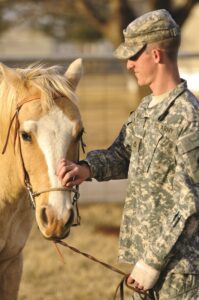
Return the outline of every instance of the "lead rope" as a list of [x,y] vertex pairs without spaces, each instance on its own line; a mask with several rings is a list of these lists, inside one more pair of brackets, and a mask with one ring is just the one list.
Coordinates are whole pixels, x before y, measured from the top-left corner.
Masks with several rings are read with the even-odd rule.
[[124,300],[124,283],[126,287],[132,290],[134,291],[132,292],[139,294],[140,299],[143,300],[149,299],[154,300],[153,291],[151,291],[143,292],[137,289],[132,286],[128,285],[127,280],[129,274],[128,274],[117,268],[100,260],[89,254],[81,251],[74,247],[60,240],[56,240],[58,241],[54,241],[55,244],[58,252],[63,260],[63,257],[59,249],[56,244],[59,244],[63,246],[68,248],[74,252],[75,252],[95,262],[100,264],[106,268],[110,270],[123,276],[116,288],[114,295],[113,300],[117,300],[116,299],[118,292],[119,289],[120,293],[120,300]]

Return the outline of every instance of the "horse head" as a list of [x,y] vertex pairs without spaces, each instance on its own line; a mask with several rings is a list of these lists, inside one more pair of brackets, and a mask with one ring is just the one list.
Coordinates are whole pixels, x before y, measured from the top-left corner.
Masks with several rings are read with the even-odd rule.
[[72,63],[63,75],[57,67],[45,68],[39,65],[34,65],[24,69],[13,69],[1,64],[0,109],[2,113],[1,124],[5,129],[1,141],[8,163],[11,164],[10,169],[10,189],[12,189],[12,181],[18,195],[26,189],[30,192],[35,208],[36,221],[43,236],[48,239],[61,239],[67,236],[74,221],[73,191],[77,197],[77,191],[63,188],[56,175],[56,168],[59,160],[64,157],[73,161],[78,161],[79,144],[83,131],[83,127],[81,118],[77,103],[77,97],[75,91],[82,74],[82,61],[79,59]]

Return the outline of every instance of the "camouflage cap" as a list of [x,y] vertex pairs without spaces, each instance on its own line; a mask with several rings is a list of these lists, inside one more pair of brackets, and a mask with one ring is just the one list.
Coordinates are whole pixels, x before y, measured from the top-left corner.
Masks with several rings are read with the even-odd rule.
[[163,9],[159,9],[161,10],[152,11],[145,14],[139,17],[129,24],[125,30],[123,31],[125,42],[120,45],[115,51],[115,56],[120,59],[127,59],[133,56],[139,52],[143,47],[150,43],[156,42],[162,40],[178,36],[180,35],[180,29],[167,10]]

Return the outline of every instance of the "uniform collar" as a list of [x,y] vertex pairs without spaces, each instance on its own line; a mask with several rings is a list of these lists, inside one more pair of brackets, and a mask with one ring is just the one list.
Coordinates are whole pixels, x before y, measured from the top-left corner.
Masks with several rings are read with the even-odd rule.
[[[171,91],[170,91],[169,95],[164,99],[166,100],[161,101],[160,105],[158,105],[155,107],[148,109],[148,106],[145,112],[145,117],[151,117],[152,114],[153,116],[153,118],[160,121],[163,119],[168,112],[169,109],[173,104],[178,96],[184,92],[187,88],[187,83],[185,80],[181,79],[181,83],[180,84],[176,86],[176,88]],[[151,96],[152,97],[150,94],[149,98],[148,105],[151,100]]]

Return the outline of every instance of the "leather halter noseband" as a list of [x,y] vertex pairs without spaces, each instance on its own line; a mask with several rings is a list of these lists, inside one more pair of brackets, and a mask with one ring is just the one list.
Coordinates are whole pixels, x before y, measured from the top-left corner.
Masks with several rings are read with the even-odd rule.
[[15,120],[14,137],[14,148],[15,150],[15,146],[17,138],[18,138],[19,150],[20,157],[23,173],[24,179],[24,183],[30,197],[31,203],[35,210],[36,204],[35,198],[39,196],[44,193],[58,191],[66,191],[73,192],[74,194],[73,198],[72,203],[74,210],[75,215],[75,219],[73,223],[73,226],[80,225],[80,217],[77,202],[80,196],[78,186],[74,188],[61,187],[44,189],[38,192],[34,192],[30,181],[29,175],[25,167],[25,165],[22,153],[21,143],[19,131],[20,126],[19,117],[19,113],[23,105],[27,103],[35,100],[39,100],[41,98],[28,98],[30,99],[25,98],[16,105],[16,110],[12,118],[11,119],[8,130],[5,143],[2,152],[2,154],[4,154],[7,148],[8,143],[12,126]]

